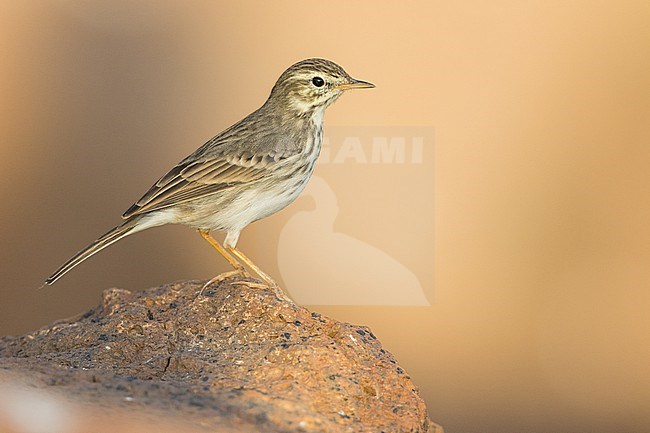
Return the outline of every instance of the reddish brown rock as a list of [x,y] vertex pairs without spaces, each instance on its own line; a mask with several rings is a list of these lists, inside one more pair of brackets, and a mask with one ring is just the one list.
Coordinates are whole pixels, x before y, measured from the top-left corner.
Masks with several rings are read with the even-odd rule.
[[0,372],[18,374],[33,387],[58,390],[75,401],[101,405],[104,412],[127,410],[139,413],[165,414],[171,418],[184,420],[188,425],[220,432],[433,432],[435,427],[428,418],[424,402],[408,375],[368,328],[339,322],[278,298],[271,290],[249,287],[244,280],[230,279],[197,295],[203,282],[181,282],[133,293],[122,289],[111,289],[104,292],[102,305],[78,317],[60,322],[25,336],[0,338]]

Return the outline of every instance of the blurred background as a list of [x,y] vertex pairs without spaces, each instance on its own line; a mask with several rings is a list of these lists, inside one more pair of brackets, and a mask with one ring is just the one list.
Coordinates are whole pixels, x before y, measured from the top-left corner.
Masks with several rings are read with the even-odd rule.
[[[646,432],[650,429],[650,84],[650,3],[646,1],[475,1],[353,2],[63,1],[0,1],[0,335],[24,333],[95,306],[103,289],[115,286],[138,290],[176,280],[210,278],[228,266],[191,228],[173,226],[157,228],[129,237],[82,264],[50,289],[35,290],[68,257],[120,221],[120,215],[163,173],[205,141],[262,104],[279,74],[295,61],[315,56],[333,59],[355,77],[376,83],[376,89],[346,93],[325,115],[325,133],[331,135],[328,159],[317,168],[313,189],[288,209],[245,230],[239,244],[258,264],[312,309],[344,321],[368,325],[419,385],[433,419],[449,433]],[[403,137],[408,157],[371,162],[373,137]],[[326,279],[332,291],[356,293],[348,303],[339,296],[310,298],[310,281]],[[320,205],[327,204],[321,219],[304,219]],[[409,291],[403,306],[388,295]],[[393,266],[391,275],[382,275],[375,263]],[[359,262],[337,260],[336,251]],[[325,231],[311,231],[318,220]]]

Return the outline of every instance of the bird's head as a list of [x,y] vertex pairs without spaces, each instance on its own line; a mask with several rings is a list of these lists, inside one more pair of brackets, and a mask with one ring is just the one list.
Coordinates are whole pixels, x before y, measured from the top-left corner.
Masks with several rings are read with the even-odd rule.
[[304,114],[323,110],[333,102],[346,90],[360,88],[371,88],[375,86],[371,83],[352,78],[342,67],[331,61],[317,58],[302,60],[288,68],[279,78],[274,86],[269,99],[269,103],[280,104],[293,111]]

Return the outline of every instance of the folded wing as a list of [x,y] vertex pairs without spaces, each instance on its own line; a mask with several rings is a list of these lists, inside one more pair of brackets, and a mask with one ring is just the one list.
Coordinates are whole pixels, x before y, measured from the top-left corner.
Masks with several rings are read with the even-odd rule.
[[162,177],[134,204],[121,216],[125,219],[137,215],[162,209],[179,204],[202,198],[238,184],[254,182],[268,176],[277,164],[285,158],[273,153],[262,155],[253,155],[244,153],[238,156],[220,156],[194,160],[186,160],[178,164]]

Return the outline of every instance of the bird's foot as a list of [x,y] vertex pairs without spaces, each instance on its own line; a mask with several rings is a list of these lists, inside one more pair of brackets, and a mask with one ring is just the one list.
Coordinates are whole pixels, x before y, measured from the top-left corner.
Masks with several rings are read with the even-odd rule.
[[231,284],[238,285],[244,285],[251,288],[264,289],[271,289],[274,293],[278,299],[293,303],[295,302],[290,298],[287,295],[277,283],[271,279],[258,283],[246,281],[236,281]]
[[203,285],[200,292],[199,291],[199,296],[202,296],[205,289],[211,285],[219,283],[227,279],[236,276],[247,277],[251,276],[242,268],[240,269],[236,269],[232,271],[225,272],[213,278]]
[[236,281],[231,284],[233,285],[243,285],[251,288],[262,289],[266,289],[270,287],[266,284],[262,283],[258,283],[247,281]]

